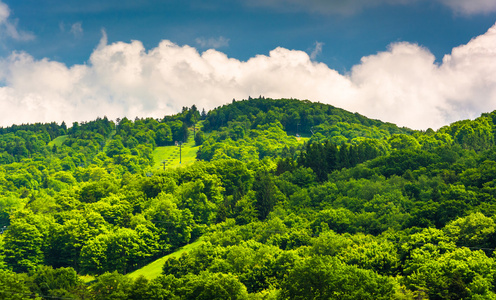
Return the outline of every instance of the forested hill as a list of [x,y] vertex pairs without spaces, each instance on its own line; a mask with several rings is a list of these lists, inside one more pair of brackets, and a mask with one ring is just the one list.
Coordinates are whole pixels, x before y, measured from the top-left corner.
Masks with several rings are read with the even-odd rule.
[[[496,147],[496,112],[488,113],[474,120],[459,121],[438,130],[416,131],[371,119],[324,104],[288,99],[273,100],[260,97],[232,103],[208,112],[186,107],[178,114],[160,119],[145,118],[109,120],[105,117],[68,126],[62,123],[19,125],[0,129],[0,293],[0,299],[379,299],[496,299]],[[157,168],[156,154],[187,140],[196,142],[197,163]],[[167,260],[159,277],[132,279],[125,275],[200,238],[196,248]],[[83,275],[95,276],[94,280],[85,282]]]
[[302,101],[294,99],[281,99],[277,100],[260,98],[240,101],[233,100],[231,104],[219,107],[208,114],[204,126],[205,130],[216,130],[232,121],[241,122],[248,120],[253,122],[253,126],[260,124],[279,121],[287,132],[295,134],[298,133],[305,133],[310,134],[313,126],[325,125],[330,126],[338,126],[346,123],[350,126],[364,125],[362,134],[366,133],[365,127],[374,127],[397,133],[405,131],[400,130],[393,124],[367,118],[357,113],[353,113],[325,104],[317,103],[306,100]]

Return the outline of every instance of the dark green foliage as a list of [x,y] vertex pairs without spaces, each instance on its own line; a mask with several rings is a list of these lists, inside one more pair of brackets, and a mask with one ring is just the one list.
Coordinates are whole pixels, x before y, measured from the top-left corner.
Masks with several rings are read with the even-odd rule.
[[277,203],[283,200],[284,196],[279,190],[275,184],[273,177],[274,176],[264,169],[259,169],[255,175],[253,187],[255,194],[256,200],[255,205],[258,215],[259,220],[265,220],[274,207]]
[[339,146],[330,142],[327,140],[324,144],[317,142],[313,142],[306,145],[305,151],[302,151],[298,157],[298,164],[302,166],[311,168],[315,173],[319,181],[323,181],[327,180],[327,176],[334,171],[344,168],[350,168],[355,166],[360,163],[370,160],[380,155],[384,155],[388,152],[374,141],[370,140],[364,140],[357,145],[343,144]]
[[367,127],[373,127],[393,133],[407,132],[407,130],[399,128],[391,124],[369,119],[357,114],[353,114],[338,108],[323,104],[306,101],[302,101],[286,99],[276,100],[261,98],[240,101],[236,101],[231,104],[220,107],[215,110],[210,111],[206,118],[204,125],[205,131],[216,130],[223,126],[227,126],[228,122],[237,120],[241,118],[246,118],[250,120],[254,120],[252,128],[262,124],[272,123],[277,120],[282,124],[285,130],[292,133],[305,134],[310,134],[313,127],[324,123],[329,125],[346,124],[356,124],[363,130]]
[[202,145],[205,140],[205,135],[202,131],[198,131],[195,135],[194,138],[196,147],[197,146],[198,146]]
[[29,274],[33,284],[32,290],[37,294],[55,298],[71,298],[76,296],[85,290],[86,288],[77,275],[74,269],[70,268],[64,268],[54,269],[48,266],[39,266]]

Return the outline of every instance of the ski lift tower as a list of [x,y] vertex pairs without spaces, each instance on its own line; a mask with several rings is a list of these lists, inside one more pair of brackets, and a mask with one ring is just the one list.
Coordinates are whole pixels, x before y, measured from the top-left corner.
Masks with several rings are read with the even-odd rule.
[[176,141],[175,144],[177,146],[179,146],[180,151],[179,155],[180,153],[180,162],[179,162],[181,165],[182,161],[182,143],[184,143],[180,141]]

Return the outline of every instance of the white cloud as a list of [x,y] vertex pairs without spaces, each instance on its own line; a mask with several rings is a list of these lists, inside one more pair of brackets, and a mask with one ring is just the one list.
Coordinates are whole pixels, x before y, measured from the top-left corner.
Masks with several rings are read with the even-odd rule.
[[470,15],[475,14],[484,14],[496,11],[496,1],[492,0],[437,0],[445,5],[449,7],[453,10],[458,13]]
[[35,59],[26,53],[15,53],[0,61],[0,81],[6,84],[0,88],[0,126],[8,126],[14,123],[64,121],[68,122],[89,120],[106,115],[110,118],[143,116],[159,117],[180,111],[182,107],[195,104],[200,108],[211,109],[229,102],[232,98],[241,99],[261,95],[274,98],[288,97],[318,101],[361,113],[367,116],[419,129],[436,128],[462,118],[472,118],[496,108],[496,24],[484,34],[456,48],[438,65],[429,50],[410,43],[393,43],[386,51],[365,57],[345,76],[323,64],[313,61],[306,52],[277,48],[268,55],[259,55],[246,61],[229,58],[223,53],[213,49],[200,53],[194,47],[177,45],[165,39],[156,47],[147,51],[139,41],[107,44],[105,30],[99,45],[92,54],[88,64],[69,67],[59,62]]
[[311,60],[315,60],[317,56],[321,54],[324,43],[316,41],[315,43],[315,47],[310,54],[310,56]]
[[322,14],[352,14],[365,8],[372,7],[384,4],[400,4],[417,1],[419,0],[341,0],[309,0],[305,1],[295,0],[256,0],[246,1],[242,0],[246,5],[267,7],[282,11],[303,11]]
[[[82,22],[76,22],[71,25],[68,25],[69,29],[68,28],[68,33],[72,34],[75,38],[81,38],[84,33],[83,27],[82,26]],[[59,24],[59,28],[62,33],[65,33],[66,31],[66,25],[64,22],[60,22]]]
[[72,34],[77,38],[82,36],[83,35],[83,31],[82,24],[81,22],[77,22],[71,25],[70,33]]
[[30,33],[22,31],[17,29],[17,20],[9,20],[10,14],[10,10],[8,6],[0,0],[0,35],[4,34],[13,39],[21,41],[26,41],[34,39],[34,35]]
[[229,45],[229,39],[226,38],[222,36],[221,36],[217,38],[209,38],[207,39],[202,37],[195,40],[198,45],[202,48],[210,48],[217,49],[223,47],[228,47]]
[[8,18],[10,14],[10,10],[8,6],[4,3],[0,1],[0,23],[5,23]]
[[[322,14],[352,14],[367,8],[383,5],[405,5],[422,2],[428,5],[429,0],[309,0],[305,1],[295,0],[249,0],[251,1],[240,0],[246,5],[267,7],[281,11],[303,11]],[[468,15],[492,12],[496,11],[496,1],[492,0],[433,0],[450,8],[455,12]]]

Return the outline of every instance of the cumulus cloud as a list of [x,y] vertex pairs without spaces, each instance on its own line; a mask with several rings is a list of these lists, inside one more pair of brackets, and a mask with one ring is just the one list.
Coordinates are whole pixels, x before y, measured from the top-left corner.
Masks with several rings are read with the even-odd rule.
[[22,41],[26,41],[34,39],[34,35],[30,33],[24,31],[18,30],[17,25],[17,20],[12,20],[8,17],[10,17],[10,10],[8,6],[0,0],[0,34],[5,35],[16,40]]
[[203,37],[199,38],[195,40],[198,45],[202,48],[210,48],[217,49],[223,47],[228,47],[229,45],[229,39],[226,38],[222,36],[221,36],[217,38],[209,38],[207,39]]
[[26,53],[15,53],[0,61],[0,81],[6,84],[0,88],[0,126],[8,126],[14,123],[64,121],[68,123],[106,116],[113,119],[120,117],[159,117],[180,111],[183,106],[196,105],[200,108],[211,109],[235,99],[261,95],[274,98],[289,97],[323,102],[374,118],[418,129],[436,128],[463,118],[472,118],[496,108],[496,24],[484,34],[473,39],[468,43],[455,48],[438,63],[428,49],[409,43],[393,43],[386,51],[365,57],[345,76],[323,64],[312,60],[308,53],[278,47],[266,55],[258,55],[246,61],[234,59],[219,51],[211,49],[202,53],[190,46],[179,46],[165,39],[154,49],[146,50],[140,41],[108,43],[105,31],[99,45],[91,55],[88,64],[69,67],[61,63],[45,59],[37,60]]
[[[406,5],[421,2],[428,4],[428,0],[309,0],[305,1],[295,0],[254,0],[246,1],[242,0],[246,5],[255,6],[267,7],[281,11],[305,11],[313,13],[326,14],[352,14],[371,7],[382,5]],[[496,11],[496,1],[492,0],[433,0],[450,8],[455,12],[468,15],[484,13]]]

